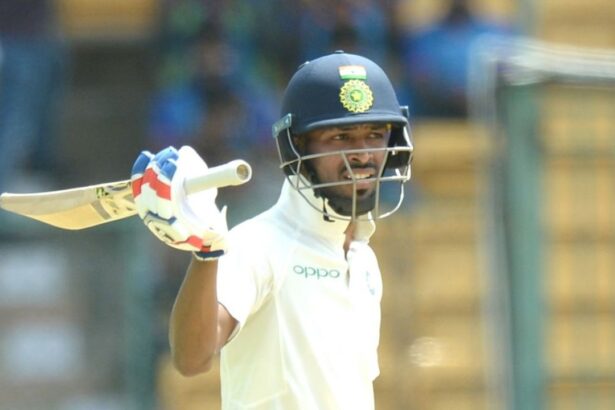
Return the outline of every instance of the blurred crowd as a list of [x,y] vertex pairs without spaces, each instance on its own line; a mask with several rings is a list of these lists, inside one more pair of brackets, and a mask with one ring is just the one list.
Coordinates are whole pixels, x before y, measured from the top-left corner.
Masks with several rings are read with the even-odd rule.
[[0,192],[19,184],[14,180],[23,175],[18,171],[23,168],[43,174],[55,172],[56,167],[56,146],[54,142],[58,128],[66,68],[67,52],[60,33],[53,3],[45,0],[0,0]]
[[[447,10],[439,19],[424,27],[409,27],[400,23],[399,6],[405,0],[302,0],[291,2],[280,0],[161,0],[159,28],[155,42],[158,65],[155,69],[156,83],[149,111],[148,126],[144,133],[151,149],[172,145],[191,144],[198,149],[206,147],[209,156],[222,160],[248,152],[251,156],[268,155],[275,151],[270,133],[271,125],[279,116],[278,107],[283,88],[298,64],[335,50],[364,54],[384,67],[392,78],[402,103],[409,105],[412,116],[465,116],[467,112],[465,97],[467,58],[470,45],[480,35],[486,33],[505,33],[509,30],[499,23],[491,22],[473,13],[470,0],[443,0]],[[63,71],[66,67],[66,52],[52,8],[53,0],[0,0],[0,157],[0,190],[7,185],[7,174],[21,168],[54,170],[54,140],[57,129],[57,109],[61,104]]]
[[240,152],[253,149],[271,151],[271,125],[278,117],[279,100],[284,86],[299,63],[337,49],[369,54],[372,58],[383,62],[389,57],[391,32],[385,2],[378,0],[329,2],[310,0],[291,2],[277,0],[191,1],[165,1],[160,42],[161,65],[158,77],[159,90],[154,101],[149,134],[159,147],[186,141],[194,145],[206,144],[210,153],[212,148],[225,152]]
[[364,54],[384,66],[392,77],[402,102],[409,104],[414,116],[466,116],[465,91],[469,47],[478,36],[485,33],[505,33],[507,28],[474,15],[468,0],[450,0],[446,13],[430,26],[414,29],[400,27],[395,0],[304,0],[293,2],[278,0],[235,0],[229,1],[169,0],[164,3],[164,16],[159,44],[162,57],[159,73],[159,91],[155,99],[149,135],[161,146],[187,140],[194,144],[205,143],[211,148],[239,150],[270,145],[270,126],[279,117],[278,104],[283,87],[300,63],[335,50]]

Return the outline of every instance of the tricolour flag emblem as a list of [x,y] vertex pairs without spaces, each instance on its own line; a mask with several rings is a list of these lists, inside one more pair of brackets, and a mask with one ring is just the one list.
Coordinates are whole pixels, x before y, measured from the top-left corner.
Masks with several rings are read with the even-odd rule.
[[356,79],[365,80],[366,78],[366,71],[363,66],[355,65],[348,65],[346,66],[340,66],[339,69],[340,78],[344,80]]

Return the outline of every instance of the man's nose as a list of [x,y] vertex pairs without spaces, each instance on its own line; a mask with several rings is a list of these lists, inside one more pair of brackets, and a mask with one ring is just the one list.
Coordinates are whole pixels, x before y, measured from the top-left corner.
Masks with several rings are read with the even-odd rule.
[[348,155],[348,159],[351,164],[354,163],[364,164],[370,161],[370,159],[372,155],[370,151],[360,151],[362,152],[357,152],[349,153]]
[[357,138],[353,140],[351,145],[348,149],[357,150],[365,150],[363,151],[353,152],[348,154],[348,158],[350,162],[360,163],[362,164],[366,163],[370,160],[372,156],[372,152],[368,150],[369,146],[366,141],[362,138]]

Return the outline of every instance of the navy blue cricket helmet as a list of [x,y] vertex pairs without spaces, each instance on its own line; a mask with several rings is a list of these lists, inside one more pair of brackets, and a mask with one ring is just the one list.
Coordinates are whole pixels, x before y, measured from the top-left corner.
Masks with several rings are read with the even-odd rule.
[[[354,218],[378,208],[379,202],[377,197],[369,201],[357,202],[356,198],[350,200],[328,197],[323,192],[314,172],[309,172],[309,160],[315,156],[308,152],[303,152],[298,148],[297,139],[315,129],[370,123],[375,124],[380,123],[390,125],[391,131],[383,168],[377,177],[378,187],[383,182],[399,182],[399,200],[392,211],[384,213],[377,209],[376,218],[387,216],[399,208],[403,197],[403,183],[409,180],[411,175],[410,168],[413,148],[410,137],[409,117],[408,108],[400,105],[391,82],[380,66],[364,57],[339,51],[305,63],[299,67],[286,88],[282,102],[281,117],[273,126],[273,135],[276,140],[282,169],[288,177],[295,177],[293,186],[300,191],[304,189],[313,189],[316,196],[324,197],[335,213]],[[343,151],[319,155],[344,155]]]

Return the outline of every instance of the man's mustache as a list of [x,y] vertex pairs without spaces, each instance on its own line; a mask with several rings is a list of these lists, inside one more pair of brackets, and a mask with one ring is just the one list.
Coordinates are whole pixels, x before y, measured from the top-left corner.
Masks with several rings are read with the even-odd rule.
[[362,170],[366,169],[373,170],[374,172],[378,169],[377,164],[371,161],[370,162],[364,163],[354,163],[350,162],[350,167],[345,166],[347,165],[342,165],[340,172],[353,171],[358,170]]

